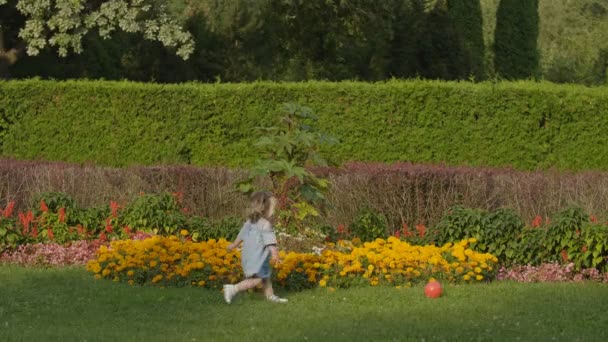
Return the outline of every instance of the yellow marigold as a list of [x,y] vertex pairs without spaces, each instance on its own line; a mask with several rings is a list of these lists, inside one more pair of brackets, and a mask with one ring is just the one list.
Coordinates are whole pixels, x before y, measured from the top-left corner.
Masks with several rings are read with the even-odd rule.
[[187,236],[189,234],[188,230],[184,229],[180,230],[180,235],[185,236]]
[[470,275],[467,274],[463,276],[463,279],[466,281],[470,280]]
[[323,279],[319,281],[319,286],[321,287],[325,287],[327,284],[326,280]]
[[477,239],[475,238],[469,238],[468,241],[470,243],[476,243],[477,241]]
[[479,267],[476,267],[474,270],[475,273],[481,273],[482,271],[483,270]]
[[134,275],[134,271],[133,270],[129,270],[127,273],[128,276],[131,277]]
[[198,286],[202,287],[203,286],[205,285],[205,281],[203,280],[202,280],[198,282]]
[[481,275],[477,275],[476,278],[476,280],[480,281],[484,279],[485,278]]

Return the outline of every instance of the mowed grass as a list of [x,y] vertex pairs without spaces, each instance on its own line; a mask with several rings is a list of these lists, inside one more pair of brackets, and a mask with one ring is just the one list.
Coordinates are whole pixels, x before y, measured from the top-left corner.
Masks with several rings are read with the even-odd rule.
[[195,288],[168,288],[136,287],[104,280],[96,280],[82,268],[26,268],[5,265],[0,267],[0,341],[285,341],[429,341],[436,340],[459,341],[512,341],[516,340],[535,341],[555,340],[564,341],[608,341],[608,285],[593,283],[560,283],[526,284],[503,282],[473,285],[445,285],[444,296],[438,299],[425,299],[422,286],[405,289],[381,287],[330,291],[323,289],[281,294],[291,301],[287,304],[274,304],[264,301],[259,293],[246,294],[236,298],[231,306],[224,303],[221,292]]

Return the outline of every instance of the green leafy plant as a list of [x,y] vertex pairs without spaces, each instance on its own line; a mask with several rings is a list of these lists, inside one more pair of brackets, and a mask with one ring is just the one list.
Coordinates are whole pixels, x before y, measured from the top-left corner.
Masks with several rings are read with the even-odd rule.
[[0,209],[0,254],[6,249],[13,249],[25,240],[21,233],[17,229],[16,224],[16,220],[13,215],[14,202],[10,202],[4,209]]
[[185,226],[186,218],[180,209],[176,198],[170,193],[165,192],[160,194],[143,194],[139,196],[127,205],[121,213],[120,222],[125,225],[131,228],[146,231],[150,231],[161,234],[176,234],[179,229]]
[[69,195],[65,193],[59,192],[43,192],[36,195],[32,197],[32,207],[37,208],[43,201],[47,207],[49,211],[53,212],[57,212],[61,208],[68,210],[73,210],[78,207],[75,200]]
[[378,238],[385,238],[387,235],[387,227],[386,218],[381,214],[369,208],[365,207],[359,211],[350,227],[353,236],[357,237],[363,241],[372,241]]
[[261,177],[269,177],[272,185],[271,190],[278,199],[277,226],[293,232],[303,232],[307,219],[317,217],[321,214],[321,209],[325,203],[325,194],[329,185],[327,180],[316,176],[306,168],[310,166],[317,165],[327,165],[326,161],[320,156],[319,149],[323,143],[333,142],[331,138],[325,136],[314,129],[314,123],[317,119],[310,108],[303,106],[288,103],[283,106],[283,115],[276,126],[258,128],[262,136],[255,144],[262,156],[250,170],[248,178],[237,184],[238,191],[248,194],[254,191],[254,179]]
[[567,252],[572,249],[578,248],[580,237],[580,231],[583,224],[589,221],[588,215],[580,208],[568,208],[556,214],[552,219],[546,230],[545,236],[543,240],[543,247],[552,257],[552,261],[568,261]]
[[575,244],[567,250],[567,255],[569,260],[575,263],[576,269],[595,268],[602,272],[608,272],[608,225],[604,224],[590,223],[585,222],[582,226]]
[[199,216],[193,216],[188,219],[187,224],[188,230],[189,230],[193,241],[205,241],[211,239],[215,239],[224,238],[230,241],[234,240],[238,234],[243,223],[242,218],[233,216],[227,216],[218,221],[213,221],[208,218]]
[[471,209],[458,206],[450,209],[447,214],[435,228],[434,232],[438,244],[456,241],[472,237],[477,239],[477,242],[472,245],[476,250],[493,254],[503,263],[509,264],[520,250],[519,239],[525,226],[522,220],[512,209],[500,208],[491,212],[479,209]]
[[460,206],[456,206],[449,209],[447,215],[434,227],[433,232],[436,238],[436,244],[441,245],[450,242],[457,241],[471,237],[481,240],[481,231],[484,224],[484,217],[487,213],[483,210],[466,208]]
[[500,262],[506,263],[514,257],[518,249],[518,244],[517,239],[521,234],[525,225],[521,218],[511,209],[501,208],[489,213],[484,216],[479,237],[479,241],[476,246],[478,250],[490,253],[496,256]]

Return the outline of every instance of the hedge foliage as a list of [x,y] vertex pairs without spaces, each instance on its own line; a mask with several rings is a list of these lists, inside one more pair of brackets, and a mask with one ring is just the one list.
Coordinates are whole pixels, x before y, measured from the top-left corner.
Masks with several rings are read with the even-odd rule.
[[211,84],[160,85],[123,82],[91,81],[51,81],[27,80],[0,82],[0,155],[25,159],[44,159],[94,163],[113,166],[189,163],[199,165],[249,166],[258,157],[252,145],[256,139],[253,127],[271,125],[279,116],[282,102],[295,102],[309,106],[319,115],[319,129],[337,138],[339,143],[325,148],[326,156],[338,163],[353,160],[390,162],[394,161],[437,162],[458,165],[512,166],[521,169],[555,168],[562,169],[608,169],[608,153],[603,153],[608,143],[608,88],[589,88],[578,86],[526,82],[484,83],[479,84],[430,81],[394,81],[378,83],[342,82]]

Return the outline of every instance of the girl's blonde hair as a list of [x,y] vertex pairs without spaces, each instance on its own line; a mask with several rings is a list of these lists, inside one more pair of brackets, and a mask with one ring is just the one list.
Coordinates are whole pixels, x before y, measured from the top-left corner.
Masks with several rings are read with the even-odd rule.
[[250,197],[250,205],[247,212],[247,218],[253,223],[257,222],[261,217],[268,218],[272,215],[274,211],[275,201],[276,201],[271,191],[259,191],[253,193]]

